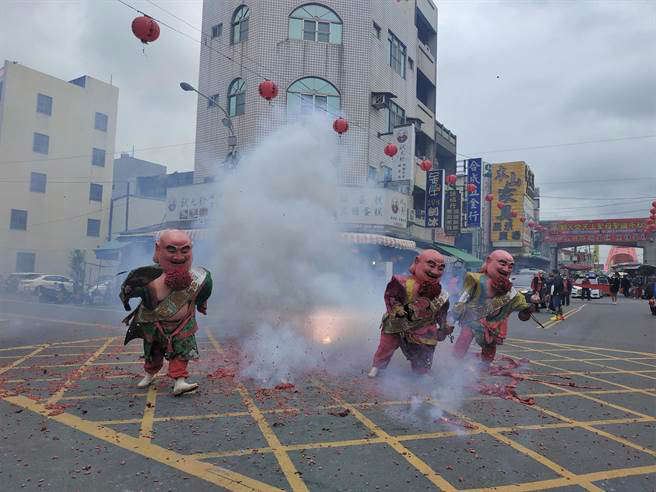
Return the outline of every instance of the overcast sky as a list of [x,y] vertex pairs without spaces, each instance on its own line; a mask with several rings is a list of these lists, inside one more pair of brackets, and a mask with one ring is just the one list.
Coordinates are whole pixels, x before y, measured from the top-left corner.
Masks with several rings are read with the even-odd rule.
[[[438,63],[438,119],[457,134],[460,158],[481,156],[490,163],[524,159],[532,168],[542,193],[542,219],[598,218],[646,216],[650,201],[656,197],[656,138],[618,139],[656,135],[656,2],[633,0],[599,1],[477,1],[456,0],[439,2]],[[120,89],[117,151],[135,148],[137,157],[164,163],[172,170],[192,169],[195,132],[195,97],[178,89],[181,79],[197,85],[199,44],[163,27],[159,40],[144,49],[133,36],[129,26],[136,13],[114,0],[72,1],[0,0],[0,59],[14,60],[65,80],[84,74],[115,83]],[[154,1],[199,28],[203,1]],[[199,33],[145,0],[127,1],[198,39]],[[615,141],[534,149],[528,147],[601,140]]]

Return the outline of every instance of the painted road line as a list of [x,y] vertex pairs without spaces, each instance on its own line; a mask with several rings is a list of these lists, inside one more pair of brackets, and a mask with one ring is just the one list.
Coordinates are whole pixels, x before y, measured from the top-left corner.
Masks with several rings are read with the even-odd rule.
[[575,420],[557,413],[549,409],[546,409],[537,405],[534,405],[530,407],[560,420],[573,424],[577,427],[579,427],[622,444],[648,454],[652,456],[656,456],[656,451],[640,445],[623,438],[584,423],[579,422]]
[[63,413],[53,416],[45,406],[22,396],[1,398],[9,403],[28,410],[79,431],[154,461],[167,465],[180,471],[231,491],[244,492],[248,491],[277,492],[283,492],[282,490],[246,476],[217,466],[202,462],[181,454],[141,440],[137,438],[85,420],[71,414]]
[[[35,320],[47,322],[52,323],[60,323],[69,325],[98,327],[99,328],[117,330],[121,328],[116,325],[109,325],[97,323],[83,322],[54,318],[47,318],[36,316],[25,315],[21,314],[7,313],[8,316],[17,318]],[[69,342],[73,344],[78,342]],[[67,342],[59,342],[63,344]]]
[[19,359],[8,365],[0,368],[0,375],[18,366],[35,355],[44,350],[50,346],[49,344],[45,344],[36,349],[29,353],[23,356]]
[[[566,487],[572,484],[570,480],[563,478],[551,479],[541,481],[520,483],[494,487],[495,488],[467,489],[462,492],[481,492],[485,491],[506,492],[531,491],[539,491],[562,487]],[[592,482],[650,474],[656,473],[656,465],[634,467],[596,472],[578,475],[579,478]]]
[[152,439],[153,422],[155,414],[155,409],[157,394],[157,389],[155,385],[150,385],[147,393],[146,402],[144,408],[143,416],[141,420],[141,426],[139,436],[140,439],[150,443]]
[[351,412],[353,416],[359,420],[366,427],[373,433],[380,438],[395,451],[399,454],[432,483],[444,491],[453,491],[458,490],[422,460],[407,448],[401,444],[401,442],[393,436],[389,434],[362,413],[354,406],[332,394],[321,382],[315,380],[314,384],[327,393],[336,401]]
[[[238,391],[249,413],[259,428],[277,460],[280,467],[293,491],[301,491],[305,492],[309,491],[306,485],[301,478],[300,474],[287,454],[278,438],[266,420],[263,414],[250,396],[245,386],[240,383],[238,386]],[[209,329],[207,329],[208,338],[218,354],[222,355],[223,351],[216,339]]]
[[71,386],[77,382],[82,374],[83,374],[93,361],[103,353],[112,341],[114,338],[108,338],[104,344],[86,361],[74,372],[60,388],[59,390],[48,399],[47,404],[51,405],[57,402]]
[[589,491],[600,492],[604,491],[593,484],[588,480],[582,479],[574,473],[543,455],[509,438],[503,434],[490,428],[459,413],[446,412],[474,425],[481,429],[482,431],[519,452],[528,456],[539,463],[565,478],[569,479],[568,483],[577,485]]
[[[588,349],[602,351],[608,351],[626,353],[641,355],[651,358],[656,358],[656,353],[652,353],[635,351],[623,350],[611,348],[595,347],[586,346],[543,341],[512,338],[507,339],[516,342],[520,342],[554,346],[558,347],[558,349],[547,349],[542,352],[548,353],[554,351],[568,351],[582,349]],[[529,349],[531,348],[522,346],[523,349]]]
[[[625,389],[631,390],[636,393],[646,394],[652,396],[647,390],[632,387],[618,383],[594,376],[592,372],[580,371],[568,371],[560,367],[536,361],[531,361],[532,364],[548,367],[560,371],[564,374],[571,375],[577,375],[618,387]],[[619,374],[624,373],[620,370],[608,372],[610,374]],[[572,358],[562,359],[565,360],[575,361],[577,360]],[[542,352],[537,349],[531,349],[537,353]]]

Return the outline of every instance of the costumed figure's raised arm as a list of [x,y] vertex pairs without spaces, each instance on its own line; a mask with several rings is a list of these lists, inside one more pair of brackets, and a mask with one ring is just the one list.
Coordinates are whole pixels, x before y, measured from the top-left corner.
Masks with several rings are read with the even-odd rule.
[[402,317],[406,316],[406,312],[404,308],[407,298],[406,289],[399,278],[395,275],[388,283],[384,295],[384,299],[387,311],[390,316],[397,317]]
[[206,270],[206,276],[203,285],[196,298],[196,302],[195,303],[198,311],[207,316],[207,301],[211,295],[212,291],[213,284],[210,272]]

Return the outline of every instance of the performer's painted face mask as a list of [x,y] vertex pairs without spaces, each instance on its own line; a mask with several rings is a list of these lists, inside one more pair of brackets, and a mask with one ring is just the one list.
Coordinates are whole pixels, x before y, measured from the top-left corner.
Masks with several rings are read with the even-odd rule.
[[175,233],[169,234],[164,233],[156,245],[155,259],[160,265],[165,272],[169,272],[176,271],[185,272],[190,270],[192,263],[192,245],[191,241],[187,235],[183,233],[179,234]]
[[492,253],[488,259],[486,267],[488,277],[494,282],[510,282],[510,277],[514,267],[514,258],[508,253],[501,250],[497,250]]
[[429,250],[424,252],[416,258],[410,270],[420,283],[435,283],[439,282],[441,277],[444,272],[445,268],[444,258],[437,251]]

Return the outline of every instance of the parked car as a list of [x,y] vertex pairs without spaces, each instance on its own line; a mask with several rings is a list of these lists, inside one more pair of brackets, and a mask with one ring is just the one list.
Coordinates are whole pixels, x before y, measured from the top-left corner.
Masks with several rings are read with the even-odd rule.
[[45,274],[40,273],[29,272],[22,272],[18,273],[11,273],[4,279],[4,283],[3,287],[4,291],[10,293],[14,293],[18,292],[18,287],[21,281],[26,280],[30,280],[35,279]]
[[518,273],[511,276],[510,279],[515,289],[525,296],[527,302],[530,302],[530,298],[534,293],[531,287],[531,283],[538,270],[527,269],[523,269]]
[[39,294],[39,288],[42,287],[54,289],[55,288],[62,288],[71,293],[74,291],[74,283],[72,279],[66,276],[58,275],[39,274],[34,278],[25,279],[20,281],[18,285],[18,292],[30,294]]

